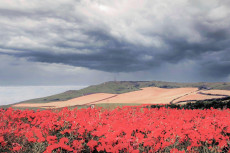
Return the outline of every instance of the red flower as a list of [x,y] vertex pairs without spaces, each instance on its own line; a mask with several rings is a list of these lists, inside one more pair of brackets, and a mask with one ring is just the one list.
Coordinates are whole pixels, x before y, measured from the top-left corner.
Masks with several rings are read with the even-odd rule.
[[174,148],[170,150],[170,153],[185,153],[184,149],[183,151],[180,151],[176,148]]
[[49,144],[53,144],[57,142],[57,137],[55,136],[47,136],[47,138],[46,138]]
[[2,136],[0,136],[0,143],[3,142],[4,142],[4,137]]
[[13,146],[13,151],[17,151],[21,150],[22,147],[20,146],[15,146],[14,148]]
[[64,144],[69,142],[69,139],[65,137],[64,137],[60,139],[59,142],[60,144]]
[[82,145],[82,144],[81,140],[80,143],[78,140],[74,140],[72,144],[73,148],[74,146],[74,149],[78,150],[81,149]]
[[90,140],[87,144],[90,148],[91,152],[93,149],[93,148],[97,146],[98,142],[94,140]]
[[63,144],[53,144],[49,146],[48,146],[44,152],[45,153],[53,153],[51,152],[55,149],[61,148],[65,150],[71,152],[69,151],[73,151],[73,150],[70,146]]
[[13,149],[11,150],[16,151],[17,151],[21,150],[22,146],[21,148],[20,144],[16,143],[13,143]]

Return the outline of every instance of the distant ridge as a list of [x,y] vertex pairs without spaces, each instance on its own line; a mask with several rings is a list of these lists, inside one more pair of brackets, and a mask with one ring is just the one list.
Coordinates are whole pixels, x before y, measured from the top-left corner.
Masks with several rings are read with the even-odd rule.
[[20,102],[21,103],[44,103],[56,101],[63,101],[75,98],[82,96],[91,94],[96,93],[106,93],[117,94],[129,92],[139,90],[142,88],[146,87],[150,87],[171,88],[191,87],[195,87],[203,89],[215,89],[226,90],[230,90],[230,82],[208,82],[188,83],[167,82],[161,81],[109,81],[111,82],[106,82],[98,85],[94,85],[78,90],[70,90],[63,93],[58,94],[46,97],[33,99]]

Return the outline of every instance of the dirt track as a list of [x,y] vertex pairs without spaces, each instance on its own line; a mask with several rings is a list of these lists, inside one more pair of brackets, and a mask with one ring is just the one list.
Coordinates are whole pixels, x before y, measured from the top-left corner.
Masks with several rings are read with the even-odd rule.
[[177,103],[181,101],[192,100],[200,100],[218,98],[222,98],[228,96],[226,95],[230,96],[230,91],[220,90],[198,90],[198,88],[175,88],[171,89],[152,87],[146,87],[148,88],[143,88],[142,90],[130,92],[122,94],[117,94],[99,93],[83,96],[69,100],[65,101],[61,101],[46,103],[34,103],[28,104],[30,103],[18,104],[17,104],[12,107],[30,107],[51,108],[56,108],[72,106],[79,105],[86,105],[102,103],[128,103],[149,104],[162,104]]

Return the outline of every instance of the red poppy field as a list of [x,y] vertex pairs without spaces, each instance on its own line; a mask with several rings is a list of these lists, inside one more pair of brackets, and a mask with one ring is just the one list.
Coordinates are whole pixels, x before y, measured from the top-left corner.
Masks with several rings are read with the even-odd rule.
[[70,110],[66,108],[59,110],[46,110],[40,111],[26,110],[0,109],[0,152],[43,152],[47,153],[56,152],[139,152],[143,153],[152,152],[229,152],[230,140],[230,109],[226,109],[220,110],[216,109],[200,110],[182,110],[162,108],[155,108],[153,109],[140,107],[124,107],[111,110],[102,109],[98,108],[94,109],[79,109]]

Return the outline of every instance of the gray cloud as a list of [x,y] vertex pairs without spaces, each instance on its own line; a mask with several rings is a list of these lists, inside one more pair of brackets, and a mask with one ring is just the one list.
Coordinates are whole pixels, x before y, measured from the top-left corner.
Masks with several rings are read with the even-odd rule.
[[17,85],[15,86],[28,85],[34,85],[38,86],[43,85],[87,85],[97,84],[105,81],[109,81],[113,80],[114,76],[113,74],[105,72],[101,72],[96,70],[89,70],[85,68],[71,66],[60,64],[49,64],[38,62],[31,62],[23,58],[17,58],[5,55],[1,55],[0,58],[0,85],[6,86],[8,85],[12,86]]
[[206,60],[201,61],[200,64],[200,68],[201,74],[206,75],[204,76],[211,77],[209,76],[216,78],[225,78],[229,77],[230,71],[229,66],[230,68],[230,60],[229,49],[228,49],[217,52],[211,53],[205,55]]
[[[1,39],[0,46],[0,55],[6,55],[11,57],[24,59],[31,63],[61,64],[78,67],[107,72],[121,73],[125,72],[134,73],[140,71],[157,71],[161,72],[162,76],[168,75],[168,68],[178,68],[185,63],[196,63],[185,66],[193,72],[202,76],[197,76],[198,80],[204,81],[207,76],[212,80],[225,80],[230,76],[230,71],[226,70],[229,67],[230,57],[225,56],[230,50],[230,3],[226,0],[212,0],[208,1],[204,0],[199,1],[193,0],[178,0],[171,2],[170,0],[160,1],[140,1],[136,0],[128,1],[107,1],[103,0],[97,1],[92,1],[88,0],[78,1],[73,0],[63,1],[59,0],[54,2],[47,0],[41,2],[25,1],[16,0],[0,2],[0,35]],[[179,71],[182,76],[184,72]]]

